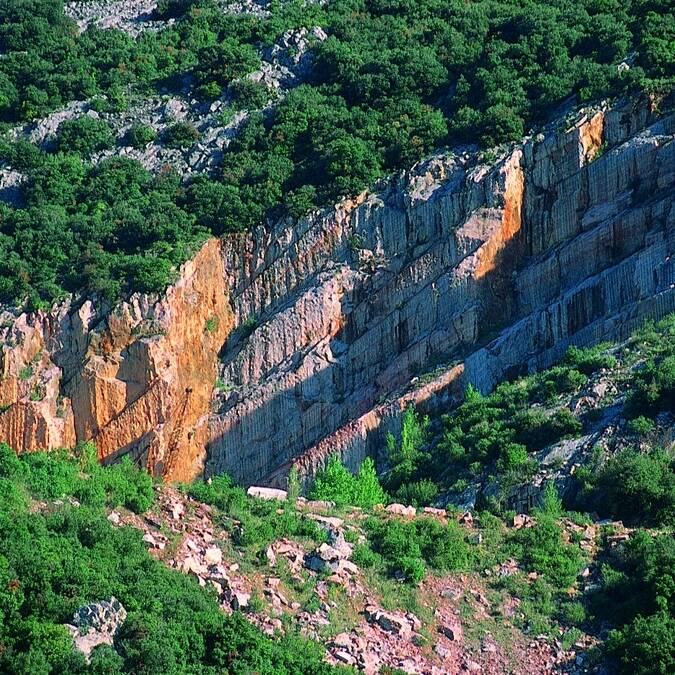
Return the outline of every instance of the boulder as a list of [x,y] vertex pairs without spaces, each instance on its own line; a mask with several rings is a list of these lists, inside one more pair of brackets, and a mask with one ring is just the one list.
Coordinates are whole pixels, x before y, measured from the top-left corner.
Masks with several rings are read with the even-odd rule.
[[247,491],[247,495],[267,500],[280,500],[285,501],[287,498],[287,491],[279,489],[256,486],[250,486]]
[[407,506],[398,503],[394,503],[387,506],[385,510],[391,514],[400,516],[408,518],[413,518],[416,514],[416,508],[413,506]]
[[250,595],[251,594],[247,593],[238,591],[232,594],[231,605],[232,609],[242,611],[249,607]]
[[219,565],[222,561],[223,557],[222,555],[222,551],[218,546],[214,546],[207,549],[204,555],[204,559],[207,565]]
[[127,617],[127,612],[120,602],[113,596],[108,600],[89,604],[79,608],[73,615],[73,625],[66,626],[72,635],[76,649],[83,653],[88,663],[92,650],[97,646],[103,644],[113,645],[115,635]]

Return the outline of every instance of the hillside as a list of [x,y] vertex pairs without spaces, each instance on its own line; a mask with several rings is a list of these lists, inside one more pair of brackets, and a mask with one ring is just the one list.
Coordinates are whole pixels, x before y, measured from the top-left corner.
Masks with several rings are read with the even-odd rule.
[[565,104],[597,100],[641,88],[659,96],[673,89],[672,16],[669,0],[597,3],[572,0],[521,4],[517,2],[421,3],[332,1],[324,2],[241,3],[207,0],[123,0],[112,2],[45,0],[7,0],[0,10],[0,119],[3,123],[2,161],[3,228],[0,302],[45,308],[68,293],[86,290],[113,300],[132,291],[162,291],[175,276],[178,267],[208,235],[242,231],[285,215],[295,218],[366,188],[378,177],[407,167],[441,146],[480,142],[485,148],[516,140]]
[[[401,475],[413,478],[452,442],[465,449],[502,447],[494,465],[482,457],[485,473],[497,477],[501,489],[511,485],[508,477],[541,474],[548,482],[525,514],[510,510],[507,501],[489,498],[477,509],[417,507],[388,502],[370,464],[354,478],[335,460],[317,478],[307,499],[298,496],[297,476],[286,493],[252,487],[247,494],[224,476],[176,488],[155,484],[128,463],[100,469],[90,447],[80,447],[74,455],[34,453],[17,458],[6,445],[1,450],[0,570],[7,583],[3,589],[0,670],[16,673],[134,672],[153,673],[215,672],[308,673],[330,672],[330,664],[373,672],[452,673],[670,673],[674,665],[672,572],[675,513],[673,316],[638,333],[627,343],[588,350],[571,350],[564,364],[499,388],[488,398],[468,391],[466,402],[443,418],[440,440],[423,444],[425,434],[412,413],[405,420],[402,445],[389,442],[396,462],[383,481],[419,504],[430,479],[401,483]],[[544,436],[545,460],[537,467],[535,451],[523,460],[509,430],[525,428],[532,437]],[[437,481],[434,501],[452,499],[463,472],[443,459],[446,481]],[[79,608],[111,598],[122,604],[102,622]],[[550,470],[550,458],[575,445],[574,463],[562,461]],[[75,643],[90,656],[73,651],[68,627],[75,612]],[[603,383],[607,395],[590,401],[587,392]],[[578,451],[588,445],[589,429],[594,437],[592,459]],[[557,499],[555,483],[562,485],[566,503]],[[556,428],[544,427],[541,411]],[[320,644],[301,643],[300,633]],[[450,494],[443,485],[457,477]],[[554,442],[557,435],[570,437],[564,444]]]
[[133,675],[507,674],[669,675],[675,671],[675,42],[674,0],[5,0],[0,3],[0,673]]

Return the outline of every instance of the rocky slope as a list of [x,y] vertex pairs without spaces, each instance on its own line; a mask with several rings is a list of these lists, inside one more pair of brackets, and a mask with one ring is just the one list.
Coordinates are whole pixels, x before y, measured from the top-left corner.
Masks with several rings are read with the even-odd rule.
[[[153,511],[140,516],[123,510],[110,512],[109,519],[116,526],[128,525],[140,530],[152,556],[170,566],[198,579],[200,585],[214,590],[224,612],[241,611],[267,634],[294,629],[326,645],[326,660],[337,665],[350,665],[367,674],[380,673],[387,668],[426,675],[515,672],[525,674],[590,672],[584,668],[587,650],[598,642],[594,636],[557,627],[555,639],[545,635],[534,636],[518,627],[522,624],[521,600],[506,593],[495,593],[489,582],[524,573],[515,560],[509,559],[482,573],[430,574],[422,584],[412,590],[394,581],[390,587],[351,560],[356,545],[348,541],[365,541],[364,524],[369,516],[360,509],[351,508],[337,516],[331,503],[300,500],[292,510],[327,533],[329,544],[289,538],[277,539],[264,548],[264,556],[236,545],[228,531],[238,520],[173,489],[157,486],[157,502]],[[481,541],[483,529],[469,512],[462,515],[429,508],[421,510],[393,503],[376,516],[389,522],[433,519],[444,525],[459,519],[462,532],[473,541]],[[562,525],[568,535],[582,535],[584,551],[594,551],[601,528],[594,525],[579,526],[566,519]],[[536,521],[522,514],[508,531],[532,527]],[[622,524],[615,524],[620,542],[628,536]]]
[[381,444],[383,431],[396,425],[397,415],[409,400],[429,409],[456,398],[468,381],[487,391],[501,378],[552,363],[570,343],[585,344],[625,334],[646,317],[660,316],[675,308],[675,234],[673,206],[675,116],[659,114],[655,101],[643,101],[587,112],[567,129],[552,128],[487,164],[474,154],[440,155],[369,193],[296,223],[284,222],[220,242],[211,239],[184,268],[164,298],[135,297],[110,312],[89,301],[67,303],[48,313],[2,316],[0,437],[19,451],[66,446],[93,438],[103,459],[130,453],[156,473],[179,479],[227,471],[240,481],[281,484],[292,461],[308,474],[336,451],[352,466]]

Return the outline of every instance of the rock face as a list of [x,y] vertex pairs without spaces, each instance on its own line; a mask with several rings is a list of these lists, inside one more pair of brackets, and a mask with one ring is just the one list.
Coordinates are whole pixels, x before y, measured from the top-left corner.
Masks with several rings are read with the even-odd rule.
[[49,313],[24,314],[15,319],[8,312],[3,316],[2,349],[0,356],[0,402],[5,409],[0,415],[0,438],[20,452],[42,448],[71,447],[78,441],[94,440],[102,460],[113,460],[127,454],[146,464],[152,472],[174,478],[188,479],[202,472],[204,445],[208,436],[207,418],[216,374],[217,353],[233,324],[221,263],[220,242],[211,239],[181,270],[178,280],[159,301],[139,295],[109,311],[98,311],[90,300],[77,305],[68,302]]
[[73,625],[66,626],[70,631],[77,649],[83,653],[88,661],[94,648],[102,644],[113,645],[115,635],[126,619],[127,613],[124,606],[112,595],[110,599],[84,606],[76,611],[73,618]]
[[311,474],[334,452],[355,468],[366,455],[384,447],[384,432],[398,430],[400,412],[412,403],[430,411],[457,399],[469,381],[485,392],[503,378],[552,364],[571,343],[582,345],[622,336],[647,317],[657,317],[675,309],[675,213],[673,209],[675,117],[660,117],[648,101],[613,108],[591,111],[566,130],[553,129],[516,147],[492,167],[479,163],[475,155],[438,156],[370,194],[339,204],[333,211],[227,242],[223,249],[239,331],[233,333],[223,351],[221,375],[229,391],[219,393],[219,411],[211,417],[206,473],[228,472],[240,481],[284,487],[288,468],[294,463],[303,475]]
[[72,445],[93,439],[103,460],[130,454],[158,474],[181,479],[226,472],[242,483],[284,488],[291,464],[308,476],[336,452],[352,467],[384,446],[384,433],[398,431],[400,414],[410,403],[430,412],[457,400],[468,382],[487,392],[501,379],[553,363],[571,343],[582,345],[625,335],[645,319],[675,310],[675,143],[675,115],[661,116],[647,100],[588,112],[567,129],[552,129],[513,148],[488,166],[476,154],[440,155],[358,197],[297,222],[282,222],[222,241],[211,240],[181,269],[178,280],[160,300],[138,295],[110,311],[97,310],[91,301],[65,304],[48,313],[0,316],[0,436],[19,451]]

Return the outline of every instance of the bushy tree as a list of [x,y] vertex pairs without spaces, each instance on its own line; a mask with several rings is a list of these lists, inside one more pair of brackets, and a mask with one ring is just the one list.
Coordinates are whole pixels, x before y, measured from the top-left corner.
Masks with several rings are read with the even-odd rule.
[[111,148],[114,144],[114,137],[108,124],[103,120],[86,115],[67,120],[60,124],[57,131],[58,149],[63,152],[74,152],[84,156],[88,156],[95,152]]
[[309,491],[309,497],[313,499],[333,501],[336,505],[351,505],[367,508],[387,502],[387,497],[377,477],[374,463],[371,458],[366,458],[361,465],[358,473],[355,477],[342,463],[337,456],[332,456],[324,469],[317,472],[312,486]]

